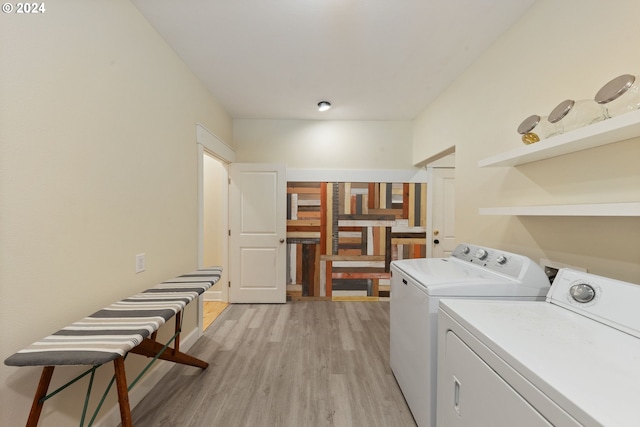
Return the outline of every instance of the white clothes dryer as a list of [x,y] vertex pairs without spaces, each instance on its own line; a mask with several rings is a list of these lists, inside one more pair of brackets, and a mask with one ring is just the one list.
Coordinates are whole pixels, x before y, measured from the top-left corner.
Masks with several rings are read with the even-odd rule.
[[561,269],[556,277],[544,303],[523,302],[441,300],[439,313],[437,419],[437,427],[526,427],[552,426],[559,427],[640,427],[640,413],[638,402],[640,395],[640,286],[573,270]]
[[391,263],[390,328],[390,366],[416,422],[420,427],[435,427],[436,417],[437,350],[437,325],[438,303],[441,298],[469,298],[543,301],[551,284],[542,268],[525,256],[464,243],[457,246],[449,258],[426,258],[395,261]]

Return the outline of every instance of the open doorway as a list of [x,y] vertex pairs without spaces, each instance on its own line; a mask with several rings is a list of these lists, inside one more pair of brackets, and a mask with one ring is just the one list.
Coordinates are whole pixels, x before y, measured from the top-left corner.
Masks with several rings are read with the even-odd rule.
[[218,265],[223,266],[223,274],[220,280],[204,294],[204,301],[228,301],[228,280],[226,276],[228,269],[224,267],[227,263],[228,250],[228,166],[205,151],[203,155],[203,198],[202,263],[203,267]]
[[216,285],[207,291],[200,300],[198,307],[198,316],[199,330],[203,331],[211,322],[220,310],[219,304],[228,304],[228,273],[229,269],[228,252],[229,241],[228,230],[228,184],[229,180],[228,165],[235,160],[235,154],[233,150],[204,126],[196,124],[198,167],[198,267],[217,265],[222,266],[222,276]]

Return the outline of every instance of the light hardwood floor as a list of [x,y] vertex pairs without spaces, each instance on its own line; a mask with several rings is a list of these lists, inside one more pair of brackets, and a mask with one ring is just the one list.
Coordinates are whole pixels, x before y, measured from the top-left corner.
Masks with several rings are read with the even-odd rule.
[[226,427],[245,426],[276,427],[347,426],[416,426],[389,367],[389,302],[291,302],[283,305],[248,305],[232,304],[223,311],[189,352],[211,364],[206,371],[177,364],[134,410],[132,415],[135,426]]
[[211,301],[203,301],[203,331],[207,329],[229,304],[225,302]]

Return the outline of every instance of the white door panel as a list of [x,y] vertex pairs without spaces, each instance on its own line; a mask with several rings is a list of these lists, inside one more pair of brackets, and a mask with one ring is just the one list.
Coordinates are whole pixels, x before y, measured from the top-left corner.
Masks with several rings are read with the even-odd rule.
[[248,288],[259,289],[272,286],[277,283],[277,269],[273,268],[277,264],[278,258],[278,252],[277,248],[241,248],[240,256],[242,265],[252,267],[241,270],[241,283],[244,288]]
[[282,303],[286,302],[286,179],[286,173],[284,164],[250,164],[232,163],[230,167],[230,275],[231,279],[230,294],[230,303]]
[[456,246],[455,233],[455,168],[434,168],[432,176],[433,177],[432,184],[433,199],[431,248],[433,257],[448,257]]

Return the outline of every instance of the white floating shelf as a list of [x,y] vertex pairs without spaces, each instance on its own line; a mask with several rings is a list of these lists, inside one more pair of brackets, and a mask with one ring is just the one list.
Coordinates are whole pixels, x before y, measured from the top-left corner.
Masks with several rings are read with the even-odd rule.
[[480,208],[479,215],[498,215],[521,216],[590,216],[633,217],[640,216],[640,202],[630,202],[628,203],[612,203],[590,204],[556,205],[525,206],[503,207],[494,207]]
[[524,145],[520,147],[479,161],[477,166],[484,167],[516,166],[575,152],[621,141],[640,136],[640,110],[620,115],[616,117],[581,128],[529,145]]

